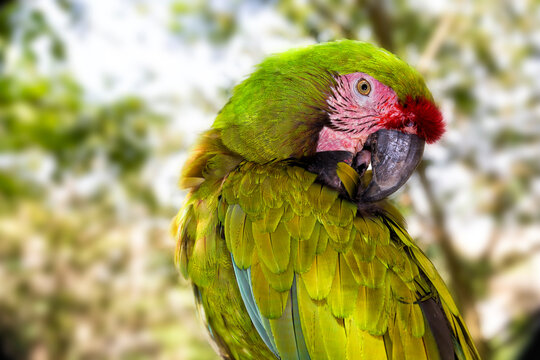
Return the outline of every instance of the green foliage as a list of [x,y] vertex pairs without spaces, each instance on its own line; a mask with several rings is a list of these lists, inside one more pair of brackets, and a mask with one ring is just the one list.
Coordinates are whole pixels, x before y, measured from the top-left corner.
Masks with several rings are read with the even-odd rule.
[[[52,29],[45,14],[36,10],[30,12],[28,26],[22,26],[16,31],[8,25],[17,16],[22,16],[21,9],[13,4],[1,10],[0,45],[3,72],[4,56],[9,47],[20,45],[22,54],[0,77],[0,281],[3,285],[0,295],[0,355],[2,359],[46,358],[59,359],[141,359],[170,358],[211,359],[214,355],[200,335],[191,331],[198,326],[192,316],[195,311],[189,290],[178,285],[178,278],[172,262],[173,244],[168,235],[168,219],[173,215],[157,202],[150,178],[144,176],[145,167],[155,155],[157,138],[163,138],[164,118],[151,109],[145,100],[134,96],[127,96],[104,103],[91,102],[78,81],[65,71],[45,75],[38,72],[40,57],[49,56],[57,63],[64,55],[64,46]],[[76,188],[96,174],[106,174],[109,180],[82,191]],[[34,42],[41,37],[47,38],[51,45],[46,54],[34,52]]]
[[91,162],[97,155],[102,155],[110,162],[116,164],[122,173],[138,169],[147,158],[149,149],[148,141],[149,130],[160,121],[159,117],[149,112],[143,102],[136,98],[126,98],[112,104],[94,106],[85,104],[83,91],[74,80],[66,75],[51,79],[37,77],[28,81],[20,80],[15,77],[4,77],[0,82],[0,115],[3,119],[0,129],[0,151],[20,151],[24,149],[37,148],[53,156],[59,163],[59,169],[65,167],[82,171],[88,170]]
[[208,1],[200,0],[193,1],[183,0],[174,0],[170,6],[170,12],[169,29],[180,37],[190,42],[194,42],[203,37],[207,37],[213,44],[217,46],[229,40],[234,34],[237,28],[240,5],[239,1],[222,2],[222,7],[217,7],[215,3],[209,5]]

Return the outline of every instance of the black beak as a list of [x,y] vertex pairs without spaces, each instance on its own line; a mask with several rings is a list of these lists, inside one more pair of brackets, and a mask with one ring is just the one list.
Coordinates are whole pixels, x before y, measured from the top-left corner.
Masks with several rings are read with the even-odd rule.
[[408,134],[395,130],[390,130],[382,129],[371,135],[367,142],[370,146],[371,152],[372,177],[371,181],[364,191],[360,190],[359,199],[363,202],[375,202],[381,200],[394,192],[402,186],[408,179],[419,163],[422,157],[424,149],[425,141],[416,135],[412,134]]

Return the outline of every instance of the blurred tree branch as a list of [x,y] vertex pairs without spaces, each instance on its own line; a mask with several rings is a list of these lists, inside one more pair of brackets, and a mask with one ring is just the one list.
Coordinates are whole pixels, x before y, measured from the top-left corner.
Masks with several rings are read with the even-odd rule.
[[390,51],[394,51],[393,31],[392,20],[385,8],[384,1],[376,0],[358,0],[358,6],[361,8],[365,8],[377,39],[380,45],[384,48]]
[[536,244],[536,245],[532,247],[525,252],[513,252],[506,254],[503,258],[493,265],[492,273],[503,273],[509,269],[518,265],[525,261],[530,260],[532,256],[539,252],[540,252],[540,244]]
[[[394,48],[392,19],[387,12],[383,2],[376,0],[357,0],[357,7],[361,9],[365,9],[368,18],[374,31],[375,35],[381,46],[389,50]],[[327,2],[315,1],[312,4],[315,10],[319,15],[330,23],[337,26],[343,37],[350,39],[358,39],[354,28],[350,23],[346,23],[339,19],[336,14]],[[320,34],[316,33],[316,38],[318,38]]]
[[426,162],[422,161],[416,170],[418,176],[420,180],[422,188],[428,200],[432,222],[432,235],[436,242],[441,246],[443,255],[450,274],[450,286],[454,291],[457,302],[460,306],[463,312],[463,316],[471,334],[474,339],[478,350],[482,358],[489,358],[489,350],[485,341],[481,333],[480,322],[480,318],[475,306],[476,301],[473,289],[468,278],[467,267],[464,267],[461,260],[452,243],[451,236],[447,228],[444,211],[434,194],[431,184],[428,179],[426,173]]
[[[340,31],[346,39],[347,38],[351,39],[356,38],[353,29],[349,25],[344,23],[338,19],[334,12],[329,6],[328,2],[313,1],[312,3],[315,9],[320,16],[324,18],[329,22],[338,26]],[[319,34],[317,34],[316,38],[319,38]]]
[[440,48],[443,44],[447,35],[451,28],[451,26],[455,17],[455,12],[447,12],[440,22],[437,28],[431,37],[418,63],[417,68],[420,73],[425,74],[428,70],[436,55]]

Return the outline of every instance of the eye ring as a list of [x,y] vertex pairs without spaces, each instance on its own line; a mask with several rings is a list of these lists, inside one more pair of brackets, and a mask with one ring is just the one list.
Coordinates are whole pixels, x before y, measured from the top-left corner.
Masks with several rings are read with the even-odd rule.
[[357,82],[356,87],[358,93],[364,96],[368,96],[371,91],[371,86],[369,82],[365,79],[361,79]]

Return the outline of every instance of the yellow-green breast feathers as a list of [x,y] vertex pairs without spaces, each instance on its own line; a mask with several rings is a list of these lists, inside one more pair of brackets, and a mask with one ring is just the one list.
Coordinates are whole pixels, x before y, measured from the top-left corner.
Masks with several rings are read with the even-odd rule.
[[[420,307],[419,302],[432,298],[440,304],[466,359],[476,359],[477,355],[449,292],[431,263],[414,243],[404,229],[404,224],[390,215],[384,216],[361,216],[355,205],[339,196],[337,192],[314,181],[317,176],[286,162],[263,164],[243,162],[212,192],[201,186],[187,202],[183,215],[179,215],[179,265],[197,287],[209,289],[205,298],[217,302],[231,300],[211,293],[215,283],[223,283],[224,269],[231,266],[231,253],[239,269],[250,269],[253,295],[261,314],[272,323],[281,317],[289,299],[291,287],[295,286],[300,319],[306,346],[312,359],[439,359],[437,343]],[[223,303],[216,304],[209,302],[208,307],[224,307]],[[258,348],[265,348],[261,341]]]

